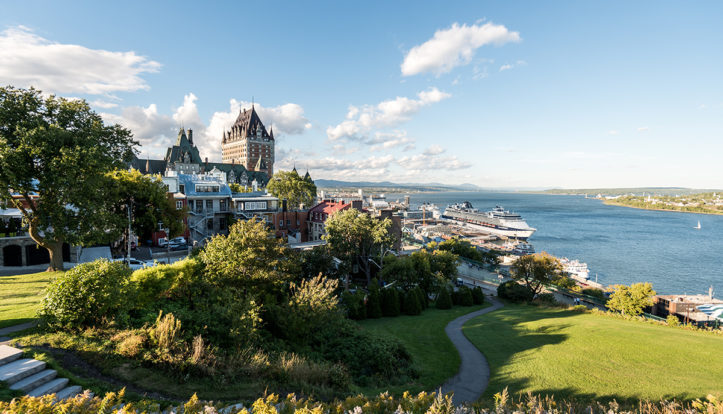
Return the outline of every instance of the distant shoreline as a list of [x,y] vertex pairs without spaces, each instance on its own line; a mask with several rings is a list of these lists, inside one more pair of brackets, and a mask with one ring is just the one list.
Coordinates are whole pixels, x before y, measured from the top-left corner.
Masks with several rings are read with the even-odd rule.
[[723,215],[723,212],[715,212],[689,211],[670,209],[651,208],[635,206],[628,205],[620,203],[617,203],[613,200],[602,200],[603,204],[607,205],[623,207],[637,209],[653,211],[670,212],[684,213],[693,214],[716,215]]

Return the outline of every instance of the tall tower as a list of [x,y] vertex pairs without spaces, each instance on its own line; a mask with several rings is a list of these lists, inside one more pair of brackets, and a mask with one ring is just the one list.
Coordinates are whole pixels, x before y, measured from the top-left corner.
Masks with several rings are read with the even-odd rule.
[[242,109],[230,130],[223,133],[222,142],[222,163],[237,163],[243,165],[247,170],[265,172],[270,178],[273,174],[273,166],[275,158],[273,129],[267,132],[253,106],[250,110]]

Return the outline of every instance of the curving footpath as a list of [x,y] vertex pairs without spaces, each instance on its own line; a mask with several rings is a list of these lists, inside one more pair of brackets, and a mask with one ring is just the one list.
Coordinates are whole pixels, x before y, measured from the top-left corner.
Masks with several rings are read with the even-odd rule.
[[441,393],[454,392],[453,401],[456,405],[466,402],[475,402],[482,394],[488,385],[490,374],[489,366],[485,357],[463,334],[462,327],[468,321],[476,317],[501,308],[503,304],[493,297],[489,297],[492,306],[462,316],[451,321],[445,328],[445,332],[459,352],[461,358],[460,371],[441,386]]

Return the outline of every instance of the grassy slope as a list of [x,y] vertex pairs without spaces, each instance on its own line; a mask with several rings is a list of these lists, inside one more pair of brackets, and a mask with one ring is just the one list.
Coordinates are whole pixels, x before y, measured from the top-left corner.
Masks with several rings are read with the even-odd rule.
[[710,393],[720,396],[723,392],[723,337],[704,333],[557,309],[541,308],[519,305],[507,305],[502,309],[473,319],[464,326],[464,333],[487,357],[493,373],[485,398],[509,386],[510,393],[531,392],[584,400],[614,398],[618,400],[676,398],[688,400],[705,396]]
[[57,276],[61,272],[39,272],[39,273],[9,276],[0,276],[0,328],[14,325],[26,322],[34,318],[44,294],[44,289],[51,279]]
[[460,362],[459,355],[451,342],[444,332],[444,328],[451,320],[490,305],[487,303],[481,306],[465,307],[455,307],[449,310],[427,309],[419,316],[402,316],[394,318],[368,319],[360,322],[361,326],[380,335],[393,337],[399,339],[405,346],[412,356],[415,367],[419,374],[418,378],[409,383],[381,388],[366,387],[358,390],[368,395],[373,395],[387,390],[395,394],[400,394],[406,390],[415,393],[421,391],[432,391],[450,377],[457,373]]

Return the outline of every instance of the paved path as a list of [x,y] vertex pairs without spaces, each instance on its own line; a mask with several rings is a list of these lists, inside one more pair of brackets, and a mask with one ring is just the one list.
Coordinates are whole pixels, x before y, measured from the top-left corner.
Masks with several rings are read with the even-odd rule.
[[37,320],[29,322],[13,326],[6,327],[4,328],[0,328],[0,345],[7,344],[12,338],[5,336],[9,334],[31,328],[37,325]]
[[489,366],[485,357],[462,333],[462,327],[467,321],[481,315],[501,308],[503,304],[493,297],[488,297],[493,305],[489,307],[464,315],[451,321],[445,328],[446,333],[457,349],[461,358],[460,371],[446,382],[441,388],[442,393],[454,392],[453,401],[456,404],[475,401],[482,395],[488,384],[490,373]]

